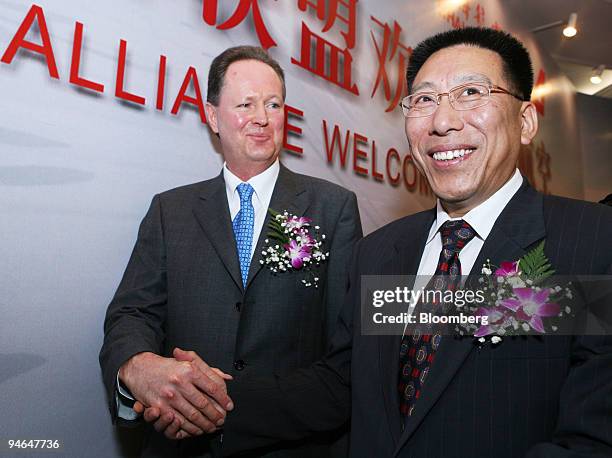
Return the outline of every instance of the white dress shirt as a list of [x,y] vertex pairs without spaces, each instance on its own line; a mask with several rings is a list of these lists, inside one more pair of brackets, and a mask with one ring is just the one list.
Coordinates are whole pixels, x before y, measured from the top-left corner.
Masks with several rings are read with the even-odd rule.
[[447,220],[465,220],[475,230],[476,236],[459,252],[459,258],[461,265],[462,275],[469,274],[486,240],[499,216],[508,203],[521,186],[524,179],[517,168],[515,173],[503,186],[484,202],[471,210],[462,217],[458,218],[451,218],[443,208],[439,200],[437,202],[437,216],[430,229],[424,251],[416,275],[433,276],[436,270],[442,246],[442,240],[438,234],[441,227]]
[[[278,158],[274,163],[263,172],[251,178],[246,182],[253,187],[252,203],[254,208],[254,228],[251,251],[251,260],[258,240],[260,236],[280,169],[280,164]],[[225,183],[227,199],[229,207],[232,222],[240,210],[240,198],[237,188],[243,181],[231,172],[224,162],[223,169],[223,176]],[[124,388],[120,383],[117,373],[117,388],[120,395],[116,393],[116,399],[118,416],[126,420],[135,420],[138,416],[135,411],[122,400],[122,396],[132,401],[133,398]]]

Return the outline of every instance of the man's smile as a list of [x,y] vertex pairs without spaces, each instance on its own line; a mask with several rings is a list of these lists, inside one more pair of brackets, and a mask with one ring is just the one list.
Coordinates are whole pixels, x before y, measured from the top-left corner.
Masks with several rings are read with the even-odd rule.
[[469,159],[474,151],[476,151],[477,147],[473,145],[465,144],[447,144],[443,145],[438,145],[429,149],[427,152],[427,156],[431,158],[435,166],[446,168],[453,165],[461,163]]

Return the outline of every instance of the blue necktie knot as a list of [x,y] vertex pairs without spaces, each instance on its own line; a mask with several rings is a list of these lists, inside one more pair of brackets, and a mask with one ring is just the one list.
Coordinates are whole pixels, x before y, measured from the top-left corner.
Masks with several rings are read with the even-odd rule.
[[237,190],[240,197],[241,207],[246,203],[251,203],[252,196],[254,191],[254,188],[248,183],[242,183],[237,186]]

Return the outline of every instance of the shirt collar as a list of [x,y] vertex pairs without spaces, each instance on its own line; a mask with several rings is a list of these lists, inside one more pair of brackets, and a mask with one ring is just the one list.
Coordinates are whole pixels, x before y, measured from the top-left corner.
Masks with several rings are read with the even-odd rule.
[[516,169],[514,174],[504,185],[485,201],[465,214],[462,218],[451,218],[443,208],[438,198],[436,208],[436,220],[430,230],[426,243],[429,244],[445,222],[451,220],[463,219],[476,231],[477,237],[483,240],[487,238],[500,214],[514,195],[522,185],[523,179],[518,169]]
[[[253,187],[254,193],[258,199],[262,200],[264,195],[271,194],[279,174],[280,168],[280,163],[278,157],[275,162],[265,170],[259,174],[250,178],[247,182]],[[227,194],[233,197],[236,189],[243,181],[229,170],[225,162],[224,161],[223,170],[223,176],[225,183]]]

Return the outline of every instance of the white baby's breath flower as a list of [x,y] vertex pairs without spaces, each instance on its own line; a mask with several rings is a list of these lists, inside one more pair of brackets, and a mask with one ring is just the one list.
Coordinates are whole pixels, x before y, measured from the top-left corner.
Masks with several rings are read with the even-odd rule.
[[491,269],[487,267],[483,267],[482,272],[482,274],[486,275],[490,275],[492,274],[492,270]]
[[526,323],[522,323],[521,328],[522,326],[522,328],[525,332],[529,332],[530,328],[528,324]]
[[487,342],[485,341],[487,340],[483,337],[480,337],[478,340],[478,342],[483,343]]
[[491,340],[492,344],[497,344],[501,342],[502,340],[502,338],[498,336],[492,336]]

